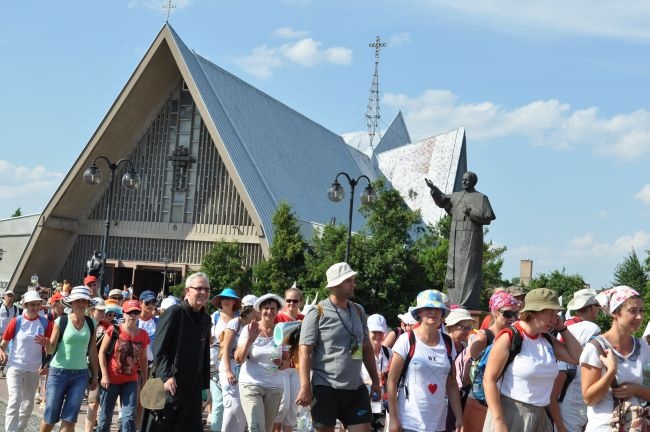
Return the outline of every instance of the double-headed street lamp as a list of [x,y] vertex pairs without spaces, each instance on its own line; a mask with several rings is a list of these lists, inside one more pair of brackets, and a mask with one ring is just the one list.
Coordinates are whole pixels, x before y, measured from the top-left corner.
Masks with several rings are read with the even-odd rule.
[[365,175],[361,175],[355,179],[350,177],[346,172],[339,172],[334,181],[329,189],[327,194],[329,199],[334,202],[341,202],[345,196],[344,190],[338,180],[340,176],[344,176],[348,180],[350,187],[349,217],[348,220],[348,233],[346,249],[345,262],[348,262],[350,254],[352,217],[353,213],[353,203],[355,188],[361,179],[365,179],[368,184],[361,195],[361,203],[364,205],[368,205],[377,201],[378,200],[378,196],[372,186],[370,179]]
[[140,178],[135,169],[133,162],[128,159],[121,159],[115,163],[111,162],[106,156],[97,156],[92,165],[86,169],[83,175],[84,181],[90,185],[96,185],[102,182],[102,175],[101,171],[97,165],[97,161],[100,159],[104,160],[111,172],[108,188],[108,196],[105,225],[105,230],[101,248],[102,256],[102,262],[99,275],[99,294],[103,293],[105,278],[105,268],[107,253],[107,246],[109,235],[113,196],[113,183],[116,169],[123,163],[127,164],[129,168],[122,178],[122,186],[129,190],[136,190],[139,186],[140,182]]

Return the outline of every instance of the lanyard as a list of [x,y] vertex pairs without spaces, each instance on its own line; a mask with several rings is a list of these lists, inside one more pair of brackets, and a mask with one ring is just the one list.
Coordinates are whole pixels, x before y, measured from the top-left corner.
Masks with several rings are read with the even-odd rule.
[[[358,339],[350,329],[348,329],[341,316],[336,305],[329,298],[329,300],[335,311],[342,325],[345,329],[351,336],[354,340],[356,344],[360,344]],[[351,309],[352,305],[351,305],[348,300],[348,312],[352,328],[354,331],[354,323]]]

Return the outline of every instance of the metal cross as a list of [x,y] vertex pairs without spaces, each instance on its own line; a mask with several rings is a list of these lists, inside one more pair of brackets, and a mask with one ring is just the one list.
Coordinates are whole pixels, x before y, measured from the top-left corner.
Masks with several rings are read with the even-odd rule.
[[381,36],[377,36],[376,39],[375,43],[370,43],[368,47],[375,48],[375,54],[376,60],[378,63],[380,53],[380,49],[383,47],[387,47],[386,43],[381,42],[380,37]]
[[166,2],[162,4],[162,8],[167,10],[167,13],[166,22],[168,22],[171,12],[171,10],[176,8],[176,5],[172,3],[172,0],[167,0]]
[[191,163],[196,162],[195,158],[190,155],[188,148],[181,146],[177,146],[172,154],[166,159],[172,163],[173,171],[172,190],[177,191],[187,191],[187,172]]

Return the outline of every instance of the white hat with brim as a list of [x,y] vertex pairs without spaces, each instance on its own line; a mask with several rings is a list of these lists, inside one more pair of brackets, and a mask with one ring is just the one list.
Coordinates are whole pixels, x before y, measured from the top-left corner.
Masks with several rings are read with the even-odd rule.
[[598,301],[596,299],[597,292],[595,290],[587,289],[582,289],[575,292],[573,298],[569,302],[566,309],[569,311],[575,311],[583,308],[589,306],[598,304]]
[[326,287],[330,288],[338,286],[346,280],[357,275],[358,273],[352,270],[352,268],[346,262],[343,262],[332,265],[326,272],[327,279],[327,283]]
[[256,311],[260,311],[260,306],[265,302],[268,300],[273,300],[277,302],[278,304],[278,310],[284,307],[285,303],[283,299],[279,296],[275,294],[269,293],[263,295],[256,300],[254,304],[254,308]]
[[384,334],[388,333],[388,327],[385,319],[382,315],[378,314],[374,314],[367,317],[367,325],[369,332],[383,332]]
[[71,307],[72,303],[77,300],[87,300],[90,305],[94,305],[95,301],[90,295],[89,289],[85,286],[77,286],[72,289],[70,294],[62,300],[63,304],[66,306]]
[[407,325],[413,325],[417,323],[417,320],[412,316],[410,312],[411,308],[409,308],[409,309],[406,313],[400,314],[397,315],[398,318]]
[[34,302],[40,302],[41,304],[45,302],[36,291],[29,291],[24,294],[22,302],[23,305]]
[[472,317],[469,311],[465,309],[461,308],[457,308],[451,310],[449,314],[445,319],[445,324],[448,326],[452,326],[464,321],[472,321],[477,322],[478,320]]

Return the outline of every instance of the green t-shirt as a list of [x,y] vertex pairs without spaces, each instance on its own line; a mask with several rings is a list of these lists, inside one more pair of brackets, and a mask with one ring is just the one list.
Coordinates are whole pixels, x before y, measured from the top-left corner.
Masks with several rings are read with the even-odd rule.
[[[83,370],[87,369],[87,352],[89,344],[90,330],[86,321],[84,319],[84,325],[81,330],[76,330],[68,315],[68,322],[66,326],[65,331],[59,343],[58,348],[51,362],[51,366],[56,368],[72,370]],[[60,329],[60,317],[55,320],[55,325]]]

